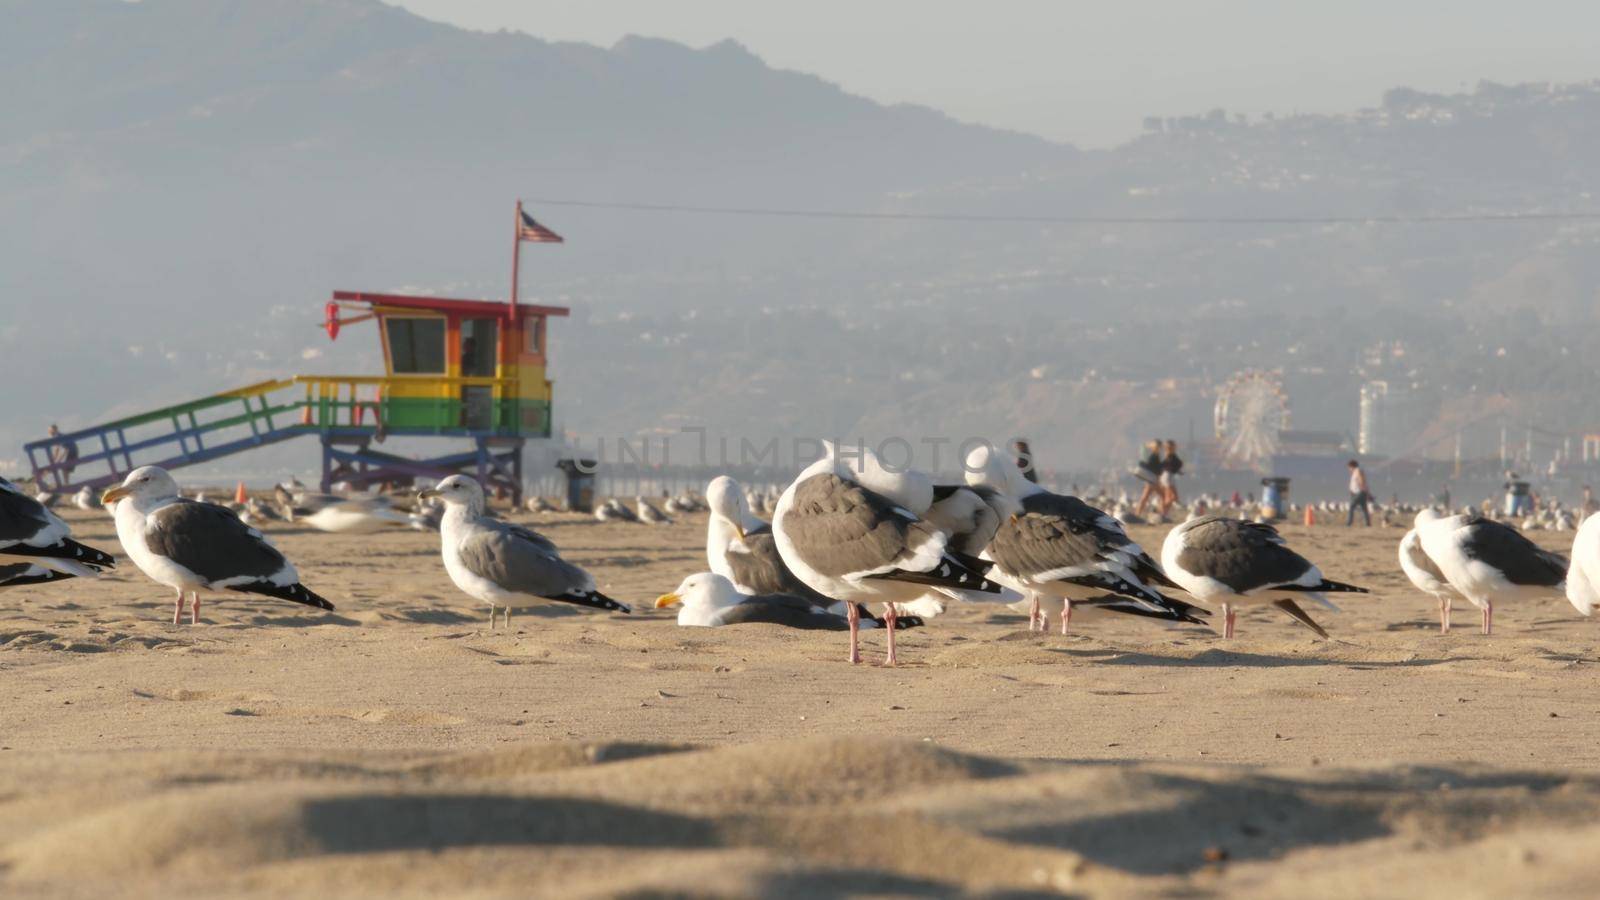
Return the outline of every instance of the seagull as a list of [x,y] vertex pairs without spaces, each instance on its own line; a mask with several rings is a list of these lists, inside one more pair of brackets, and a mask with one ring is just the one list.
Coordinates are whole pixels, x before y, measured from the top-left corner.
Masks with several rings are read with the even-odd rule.
[[[67,524],[33,497],[29,497],[8,480],[0,476],[0,564],[26,564],[31,567],[40,567],[64,576],[96,577],[102,569],[115,567],[112,555],[70,539],[71,530]],[[13,579],[25,577],[28,572],[12,575]]]
[[537,495],[527,499],[525,503],[526,510],[531,513],[545,513],[554,511],[554,507],[542,496]]
[[912,509],[926,509],[932,504],[932,480],[915,471],[889,472],[865,448],[855,451],[854,465],[846,465],[845,454],[828,444],[826,456],[806,468],[780,495],[773,523],[774,537],[782,559],[797,578],[821,595],[845,602],[850,633],[850,663],[859,663],[859,603],[875,600],[885,603],[883,616],[889,627],[885,665],[896,665],[894,626],[898,613],[894,602],[912,602],[933,587],[999,593],[999,586],[983,578],[978,560],[965,560],[948,549],[948,535],[919,517]]
[[120,486],[106,491],[101,500],[113,513],[119,539],[134,564],[151,579],[175,590],[174,624],[179,624],[185,592],[190,595],[190,625],[198,623],[201,602],[198,591],[222,589],[264,595],[330,611],[335,606],[300,583],[296,569],[260,532],[241,521],[235,513],[221,506],[180,498],[176,483],[166,471],[153,465],[132,470]]
[[637,522],[639,517],[613,497],[603,503],[596,509],[595,516],[598,521],[614,521]]
[[87,511],[92,511],[101,509],[101,504],[97,503],[95,499],[93,489],[86,485],[74,495],[73,500],[74,505],[78,508]]
[[1493,606],[1497,600],[1564,593],[1569,562],[1559,554],[1543,550],[1509,524],[1474,516],[1444,516],[1432,509],[1423,509],[1414,520],[1422,548],[1455,590],[1482,611],[1482,634],[1491,635]]
[[562,559],[553,543],[537,532],[484,515],[486,499],[480,483],[464,475],[453,475],[418,496],[424,500],[439,498],[447,506],[441,524],[441,541],[444,566],[451,579],[465,594],[489,604],[492,630],[496,607],[505,607],[504,620],[508,629],[512,607],[532,606],[537,599],[554,600],[592,608],[630,613],[631,608],[599,592],[588,572]]
[[1414,526],[1404,536],[1400,542],[1398,551],[1399,561],[1402,569],[1414,586],[1437,600],[1440,617],[1440,633],[1448,633],[1450,626],[1450,613],[1453,599],[1463,596],[1448,581],[1440,569],[1423,549],[1419,532]]
[[1225,621],[1224,638],[1232,639],[1237,605],[1272,603],[1325,639],[1328,634],[1296,602],[1303,595],[1333,610],[1337,609],[1323,594],[1329,592],[1368,593],[1366,589],[1326,579],[1315,565],[1290,549],[1272,525],[1208,515],[1179,525],[1170,530],[1162,546],[1162,564],[1168,577],[1206,606],[1220,604]]
[[324,532],[347,534],[372,534],[395,527],[412,527],[411,516],[393,508],[387,499],[382,497],[360,497],[330,503],[297,520]]
[[737,481],[726,475],[714,479],[707,485],[706,496],[710,512],[708,519],[706,557],[712,572],[725,578],[738,590],[748,594],[787,594],[805,597],[815,605],[825,607],[832,605],[835,601],[813,590],[791,572],[779,552],[769,524],[749,513],[744,493]]
[[1047,627],[1047,614],[1040,612],[1041,599],[1046,596],[1062,600],[1061,633],[1067,633],[1075,603],[1101,609],[1175,621],[1203,624],[1196,607],[1163,595],[1157,586],[1173,586],[1150,556],[1127,535],[1118,521],[1074,496],[1054,494],[1022,477],[1019,470],[986,445],[975,448],[965,460],[965,476],[972,485],[992,490],[1001,500],[1005,514],[984,556],[994,561],[999,580],[1022,591],[1029,602],[1030,629]]
[[1589,616],[1600,603],[1600,513],[1588,517],[1579,528],[1573,542],[1571,562],[1566,585],[1567,598],[1582,615]]
[[[783,593],[750,595],[741,592],[726,578],[711,571],[689,575],[675,590],[658,598],[654,605],[659,609],[679,605],[677,623],[681,626],[710,627],[751,623],[775,624],[797,629],[843,631],[850,628],[848,617],[819,608],[807,597]],[[902,630],[923,625],[922,620],[914,616],[898,616],[893,626]],[[885,621],[869,618],[860,625],[864,628],[886,627]]]
[[647,501],[641,496],[636,496],[637,517],[642,523],[657,525],[672,523],[672,519]]

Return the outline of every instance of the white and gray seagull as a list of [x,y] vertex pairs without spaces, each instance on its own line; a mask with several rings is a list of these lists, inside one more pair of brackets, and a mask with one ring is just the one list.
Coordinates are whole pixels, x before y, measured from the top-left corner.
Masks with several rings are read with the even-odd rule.
[[1451,587],[1482,611],[1482,635],[1492,634],[1493,605],[1499,601],[1565,594],[1569,560],[1558,554],[1542,549],[1510,525],[1474,515],[1445,516],[1430,508],[1420,511],[1414,520],[1423,551],[1436,565]]
[[1205,606],[1219,605],[1224,618],[1224,638],[1232,639],[1238,605],[1273,604],[1325,639],[1328,633],[1298,605],[1298,598],[1310,599],[1336,611],[1337,607],[1325,598],[1326,593],[1369,593],[1365,588],[1326,579],[1317,566],[1287,547],[1285,539],[1270,525],[1216,516],[1204,516],[1172,528],[1163,543],[1162,562],[1166,575]]
[[[807,597],[784,593],[746,594],[737,589],[727,578],[712,572],[701,572],[686,577],[675,590],[658,598],[654,605],[659,609],[678,606],[677,625],[693,627],[715,627],[739,624],[774,624],[804,630],[846,631],[850,626],[846,616],[820,608]],[[921,617],[901,615],[896,618],[895,627],[902,630],[923,625]],[[872,619],[861,623],[862,628],[887,627],[882,620]]]
[[1423,548],[1418,528],[1414,527],[1403,536],[1398,548],[1398,557],[1402,570],[1415,587],[1437,600],[1440,619],[1440,633],[1449,633],[1452,601],[1463,596],[1449,582],[1441,570]]
[[932,481],[919,471],[890,471],[864,450],[841,452],[828,444],[827,455],[802,471],[780,496],[773,520],[774,541],[785,564],[803,583],[824,596],[845,602],[850,633],[850,663],[859,663],[859,603],[881,601],[887,630],[885,666],[897,664],[893,627],[899,614],[896,602],[914,602],[931,588],[999,593],[1000,587],[983,577],[981,564],[949,549],[949,536],[912,510],[927,510],[933,503]]
[[1600,603],[1600,514],[1592,514],[1579,527],[1572,546],[1570,567],[1567,575],[1566,590],[1568,599],[1583,616],[1590,616]]
[[300,583],[297,570],[260,532],[243,522],[226,507],[180,497],[177,484],[165,470],[151,465],[131,471],[121,486],[106,491],[101,502],[112,510],[119,540],[136,566],[154,581],[175,589],[174,625],[179,623],[185,592],[190,596],[190,624],[199,622],[200,591],[221,589],[267,596],[330,611],[335,606]]
[[[9,573],[0,583],[15,585],[46,582],[66,577],[96,577],[102,569],[115,567],[111,555],[72,539],[70,526],[36,499],[27,495],[5,478],[0,477],[0,562]],[[44,572],[36,569],[56,573],[57,577],[43,577]]]
[[592,577],[581,568],[561,558],[555,544],[532,530],[485,515],[485,495],[479,482],[465,475],[452,475],[418,496],[422,499],[439,498],[446,506],[440,527],[443,563],[454,584],[469,596],[489,604],[492,630],[496,607],[505,607],[504,620],[508,628],[512,608],[530,606],[544,599],[599,609],[630,613],[630,607],[597,591]]
[[1131,539],[1114,518],[1074,496],[1054,494],[1023,478],[1019,469],[986,444],[971,451],[965,461],[965,478],[974,486],[995,492],[1003,501],[999,509],[1005,512],[983,556],[996,564],[989,577],[1022,591],[1029,602],[1030,629],[1046,627],[1047,615],[1040,612],[1040,598],[1048,596],[1062,601],[1061,632],[1066,634],[1075,606],[1204,625],[1196,607],[1162,594],[1160,587],[1173,586],[1150,555]]

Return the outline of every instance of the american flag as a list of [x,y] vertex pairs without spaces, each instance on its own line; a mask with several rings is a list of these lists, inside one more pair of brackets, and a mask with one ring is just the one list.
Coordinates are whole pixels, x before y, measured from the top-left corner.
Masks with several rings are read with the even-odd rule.
[[538,222],[519,208],[519,222],[517,232],[517,240],[539,243],[564,243],[563,237]]

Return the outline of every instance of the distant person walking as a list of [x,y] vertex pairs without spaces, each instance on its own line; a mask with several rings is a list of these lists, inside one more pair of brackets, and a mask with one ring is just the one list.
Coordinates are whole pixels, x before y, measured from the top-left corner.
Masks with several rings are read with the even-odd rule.
[[1151,439],[1144,444],[1144,453],[1135,466],[1133,473],[1143,484],[1142,490],[1136,505],[1136,514],[1142,518],[1150,501],[1162,494],[1160,487],[1160,470],[1161,464],[1160,441]]
[[1371,527],[1370,503],[1371,496],[1366,475],[1358,460],[1352,459],[1347,464],[1350,474],[1349,484],[1350,500],[1347,515],[1347,527],[1353,526],[1356,510],[1360,509],[1367,527]]
[[1160,486],[1163,495],[1161,512],[1164,517],[1180,499],[1176,487],[1176,478],[1183,470],[1183,460],[1177,455],[1177,441],[1169,439],[1164,442],[1163,455],[1160,462]]
[[75,464],[79,457],[79,451],[75,442],[68,439],[62,439],[60,430],[56,424],[52,423],[48,428],[47,437],[58,440],[50,447],[49,453],[51,461],[57,468],[58,478],[63,482],[69,479],[75,468]]

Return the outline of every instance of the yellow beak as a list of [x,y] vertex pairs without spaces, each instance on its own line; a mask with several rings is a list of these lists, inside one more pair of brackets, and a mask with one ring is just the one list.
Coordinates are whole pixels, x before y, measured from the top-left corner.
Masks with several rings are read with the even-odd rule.
[[427,489],[419,492],[418,497],[421,500],[429,500],[441,496],[439,491],[432,489]]
[[741,524],[736,524],[736,531],[741,541],[747,537],[745,530]]
[[655,608],[659,609],[669,607],[679,603],[681,601],[681,597],[673,592],[659,596],[655,602]]
[[103,506],[109,506],[119,500],[127,496],[131,493],[126,487],[119,486],[108,490],[104,492],[101,498],[101,502]]

